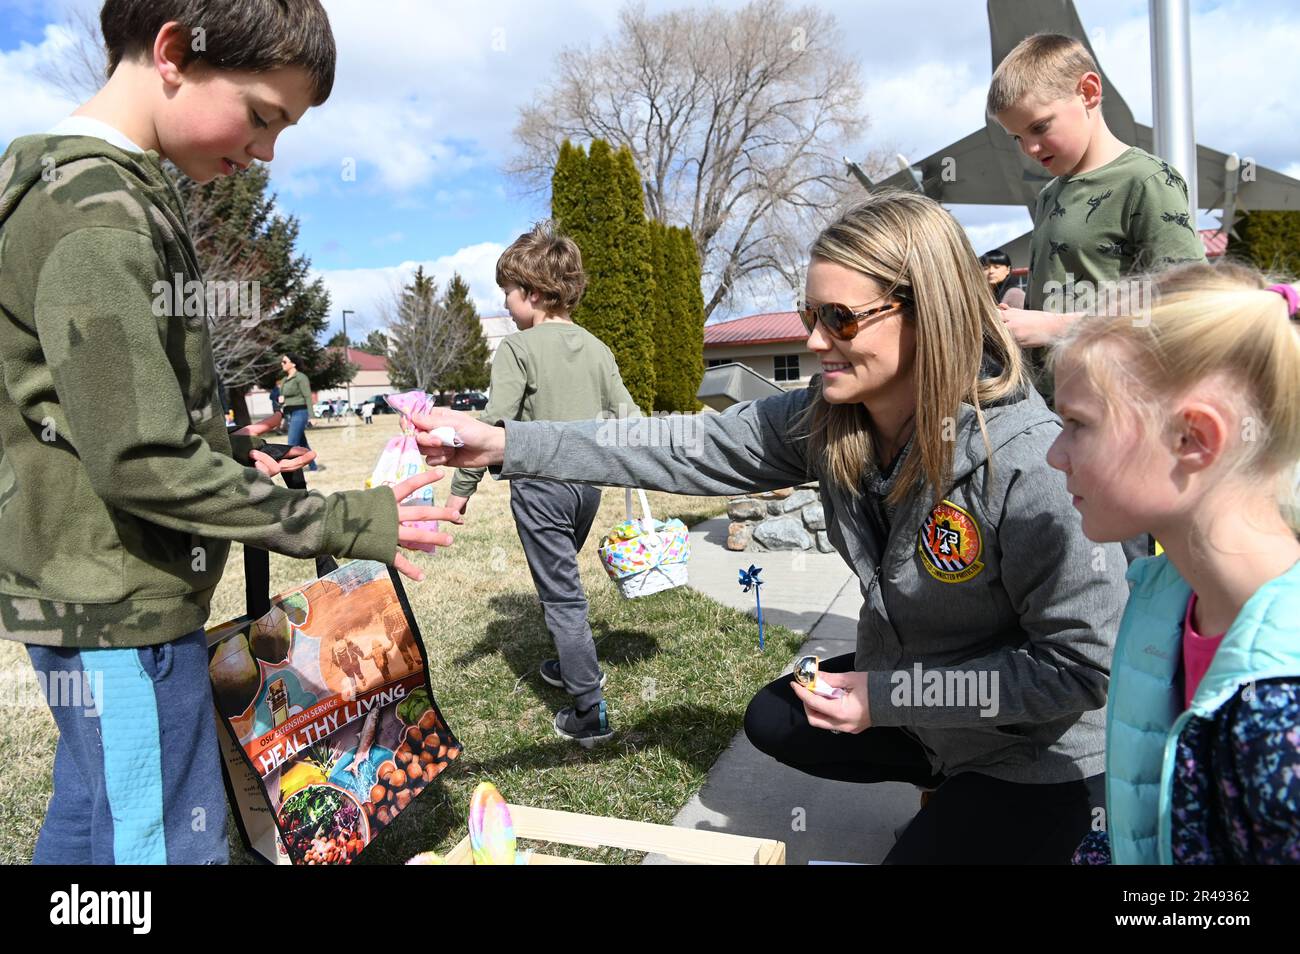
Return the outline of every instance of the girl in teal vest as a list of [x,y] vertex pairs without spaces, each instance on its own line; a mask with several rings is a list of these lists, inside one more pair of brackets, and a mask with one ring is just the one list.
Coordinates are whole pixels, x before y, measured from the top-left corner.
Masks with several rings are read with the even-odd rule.
[[1295,318],[1300,297],[1292,285],[1275,284],[1247,265],[1182,265],[1153,276],[1146,299],[1082,321],[1055,351],[1056,396],[1065,427],[1049,452],[1048,462],[1064,472],[1088,538],[1114,542],[1148,531],[1163,544],[1163,555],[1136,561],[1127,573],[1132,587],[1116,646],[1109,688],[1106,763],[1107,814],[1075,855],[1081,863],[1167,864],[1300,863],[1300,543],[1297,539],[1296,464],[1300,456],[1300,336]]

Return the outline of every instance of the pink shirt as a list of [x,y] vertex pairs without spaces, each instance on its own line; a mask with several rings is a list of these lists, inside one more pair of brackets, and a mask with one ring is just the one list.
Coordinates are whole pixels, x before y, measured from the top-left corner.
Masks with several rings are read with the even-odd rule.
[[1198,598],[1194,592],[1189,600],[1185,616],[1183,638],[1184,688],[1185,708],[1190,707],[1191,701],[1200,682],[1206,673],[1225,634],[1209,637],[1203,636],[1195,631],[1193,625],[1193,612]]

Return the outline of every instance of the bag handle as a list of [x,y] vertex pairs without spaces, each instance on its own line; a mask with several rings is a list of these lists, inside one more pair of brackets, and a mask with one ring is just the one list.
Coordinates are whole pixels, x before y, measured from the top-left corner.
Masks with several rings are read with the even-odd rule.
[[[270,611],[270,588],[269,551],[248,545],[244,545],[245,590],[247,614],[250,620],[257,620]],[[315,560],[317,577],[325,576],[337,569],[338,564],[332,555],[318,555]],[[306,481],[300,469],[281,473],[288,488],[306,490]]]
[[[653,518],[646,494],[642,489],[637,488],[635,491],[639,498],[643,515],[642,519],[648,529],[653,529]],[[625,488],[625,511],[628,521],[634,520],[632,498],[633,488]]]

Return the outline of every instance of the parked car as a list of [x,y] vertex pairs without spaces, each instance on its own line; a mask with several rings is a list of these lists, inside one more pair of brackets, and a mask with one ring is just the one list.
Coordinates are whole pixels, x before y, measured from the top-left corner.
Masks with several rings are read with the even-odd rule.
[[316,415],[326,420],[344,417],[354,410],[346,399],[333,399],[327,401],[319,402],[315,405]]
[[481,392],[475,391],[455,393],[450,405],[451,409],[459,411],[482,410],[486,407],[488,400],[487,396]]
[[374,396],[370,399],[374,404],[374,414],[394,414],[398,412],[386,401],[390,394],[379,394]]

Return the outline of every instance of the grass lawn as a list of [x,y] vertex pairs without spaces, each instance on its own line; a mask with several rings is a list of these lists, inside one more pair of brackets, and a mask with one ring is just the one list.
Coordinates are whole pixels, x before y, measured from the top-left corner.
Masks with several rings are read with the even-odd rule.
[[[601,662],[609,677],[606,697],[616,734],[614,741],[589,751],[554,735],[551,718],[569,697],[537,676],[537,663],[554,655],[509,511],[509,483],[487,477],[471,501],[466,525],[455,531],[456,545],[435,555],[414,554],[427,573],[424,583],[404,582],[430,658],[432,684],[440,708],[465,747],[464,754],[366,852],[358,863],[396,863],[424,850],[447,850],[464,836],[470,794],[479,781],[492,780],[508,800],[521,804],[664,823],[698,790],[714,761],[740,728],[746,704],[756,689],[778,675],[802,641],[802,635],[771,625],[768,650],[759,654],[754,619],[683,588],[632,601],[622,600],[594,555],[601,535],[623,517],[623,492],[609,489],[580,562]],[[46,707],[21,701],[17,686],[34,682],[23,646],[0,641],[0,681],[8,688],[0,743],[0,864],[28,863],[50,792],[50,774],[57,732]],[[380,415],[372,426],[313,426],[308,435],[325,468],[308,476],[309,487],[326,492],[362,487],[387,438],[397,432],[397,416]],[[211,625],[243,613],[242,550],[236,545],[213,601]],[[677,517],[689,524],[724,511],[724,499],[649,494],[656,517]],[[285,590],[313,575],[313,563],[272,555],[272,589]],[[637,861],[640,857],[584,852],[581,857],[610,861]],[[232,861],[249,861],[232,826]],[[450,475],[434,486],[439,501],[446,496]]]

